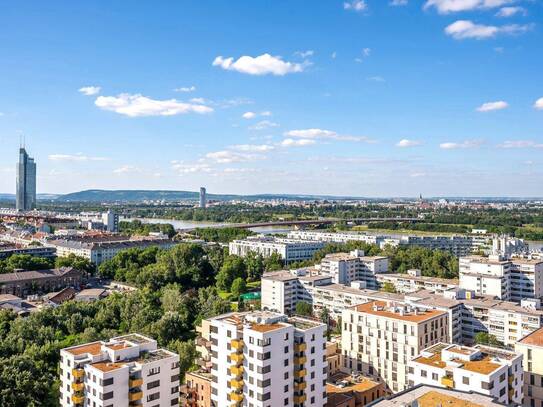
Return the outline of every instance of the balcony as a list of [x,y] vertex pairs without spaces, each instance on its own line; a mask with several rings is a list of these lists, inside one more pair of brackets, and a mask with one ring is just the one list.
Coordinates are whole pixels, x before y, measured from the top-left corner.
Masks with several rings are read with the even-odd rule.
[[244,384],[243,380],[239,380],[234,379],[230,380],[230,386],[235,389],[237,390],[241,390],[243,388]]
[[242,340],[238,339],[232,339],[230,343],[232,347],[233,348],[239,351],[242,351],[244,346],[244,342]]
[[452,377],[448,376],[445,376],[441,378],[441,384],[449,388],[454,388],[454,381]]
[[301,404],[305,402],[307,398],[307,396],[305,395],[301,395],[299,396],[294,396],[294,400],[293,398],[294,404]]
[[294,359],[294,363],[295,365],[304,364],[306,363],[307,359],[305,356],[300,356],[302,357],[295,357]]
[[76,394],[72,395],[71,399],[74,404],[83,404],[85,400],[85,398],[83,394]]
[[240,367],[232,367],[230,370],[230,371],[232,375],[237,377],[242,376],[244,371],[243,366],[238,366]]
[[294,372],[294,377],[297,378],[301,378],[306,376],[307,372],[305,369],[303,369]]
[[299,383],[295,383],[294,386],[294,390],[296,391],[300,391],[306,389],[307,385],[307,382],[301,382]]
[[294,348],[295,352],[302,352],[306,350],[307,348],[307,344],[305,343],[298,343],[294,345]]
[[512,384],[514,380],[514,376],[510,375],[508,378],[508,382],[510,386]]
[[230,399],[236,402],[239,402],[243,401],[244,395],[240,393],[232,392],[230,394]]
[[74,368],[76,369],[72,369],[72,374],[74,378],[80,378],[84,377],[85,373],[83,369],[81,368]]
[[141,386],[143,383],[143,379],[141,378],[130,378],[129,381],[129,386],[130,388],[137,387]]
[[74,391],[79,392],[84,390],[84,386],[85,387],[83,382],[73,382],[71,385],[71,387]]
[[244,358],[243,354],[233,353],[229,355],[231,359],[232,360],[238,364],[242,363],[244,359]]
[[128,397],[129,401],[131,402],[139,400],[141,400],[143,396],[143,392],[142,391],[139,391],[135,392],[129,392]]

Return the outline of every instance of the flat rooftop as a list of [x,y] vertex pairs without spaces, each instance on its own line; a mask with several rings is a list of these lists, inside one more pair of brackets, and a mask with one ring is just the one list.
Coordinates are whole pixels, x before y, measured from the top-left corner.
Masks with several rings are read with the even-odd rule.
[[539,328],[526,336],[519,341],[522,344],[526,345],[543,346],[543,328]]
[[383,385],[368,378],[364,377],[355,378],[347,374],[343,373],[338,373],[330,377],[326,385],[326,393],[347,393],[352,391],[362,393],[376,388]]
[[435,277],[423,276],[412,276],[408,274],[392,273],[383,273],[375,275],[378,279],[381,277],[386,278],[388,277],[396,279],[404,279],[422,282],[429,282],[441,284],[446,285],[454,285],[459,286],[459,279],[448,279]]
[[99,355],[101,353],[102,343],[103,342],[92,342],[94,343],[90,343],[69,348],[63,349],[67,352],[75,356],[81,355],[84,354]]
[[[436,310],[416,309],[412,308],[410,311],[408,307],[403,313],[394,311],[394,306],[387,306],[387,303],[382,301],[372,301],[352,307],[358,310],[356,311],[372,315],[380,316],[386,318],[395,319],[408,322],[421,323],[439,316],[446,315],[448,314],[444,311]],[[397,308],[403,307],[402,305]]]

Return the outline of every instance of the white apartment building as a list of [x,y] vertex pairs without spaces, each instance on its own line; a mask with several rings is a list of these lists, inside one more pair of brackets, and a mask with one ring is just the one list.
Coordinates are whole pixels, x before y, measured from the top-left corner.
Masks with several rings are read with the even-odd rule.
[[451,236],[414,236],[401,236],[399,239],[399,245],[422,247],[433,250],[439,250],[448,251],[457,256],[465,256],[470,254],[474,248],[473,238],[470,236],[463,236],[459,235]]
[[342,334],[343,370],[347,372],[359,372],[378,381],[384,382],[388,390],[394,392],[405,390],[408,386],[408,362],[425,348],[434,344],[447,341],[448,335],[449,316],[447,312],[420,308],[391,302],[371,301],[344,310],[342,317]]
[[163,349],[157,349],[157,341],[139,334],[130,334],[113,338],[107,342],[99,341],[65,348],[60,351],[60,395],[59,404],[63,407],[113,407],[124,406],[163,407],[177,405],[179,400],[179,355]]
[[334,283],[339,284],[349,285],[354,281],[364,281],[366,288],[377,289],[376,275],[382,273],[388,273],[389,263],[388,257],[384,256],[364,256],[363,250],[355,250],[348,253],[335,253],[326,255],[321,261],[320,268],[322,272],[331,276]]
[[326,357],[326,325],[312,320],[301,318],[289,318],[281,314],[263,311],[243,313],[230,313],[209,319],[211,336],[212,386],[211,400],[218,406],[242,406],[265,407],[287,406],[294,407],[325,406],[327,400],[326,395],[327,364]]
[[459,280],[455,279],[448,279],[424,276],[421,275],[421,270],[415,269],[411,269],[405,274],[395,274],[389,273],[376,275],[376,279],[379,287],[382,287],[384,283],[392,283],[397,293],[410,293],[422,290],[427,290],[436,293],[442,293],[448,290],[458,288],[459,286]]
[[161,248],[166,249],[173,247],[176,243],[169,239],[165,238],[151,238],[131,239],[127,238],[123,240],[107,241],[93,241],[92,238],[86,240],[78,240],[62,239],[49,241],[46,245],[56,248],[57,256],[62,257],[72,254],[86,258],[98,266],[104,261],[112,259],[115,255],[121,251],[133,248],[145,248],[153,246],[157,246]]
[[527,253],[529,250],[529,246],[525,243],[523,239],[520,239],[504,235],[505,236],[497,236],[492,239],[492,254],[505,256],[507,258],[513,255]]
[[410,386],[422,384],[443,387],[463,391],[471,391],[489,396],[506,405],[522,403],[523,395],[523,377],[522,354],[497,348],[482,346],[469,347],[453,344],[440,343],[422,351],[420,355],[409,363],[409,378]]
[[324,242],[335,243],[346,243],[350,241],[361,241],[370,244],[380,245],[382,241],[387,237],[385,236],[373,235],[369,235],[361,233],[351,232],[330,232],[322,231],[300,230],[293,230],[288,233],[287,237],[290,239],[307,240]]
[[476,256],[460,257],[459,264],[460,287],[473,290],[480,295],[489,295],[501,299],[518,302],[526,298],[541,298],[543,294],[543,260],[530,258],[517,258],[505,259],[501,256],[493,255],[488,257]]
[[266,257],[270,256],[275,253],[279,254],[285,263],[289,263],[299,261],[310,260],[316,252],[324,247],[324,242],[312,241],[305,241],[273,237],[259,236],[257,237],[251,237],[241,240],[235,240],[229,243],[229,253],[243,257],[250,252],[254,252]]

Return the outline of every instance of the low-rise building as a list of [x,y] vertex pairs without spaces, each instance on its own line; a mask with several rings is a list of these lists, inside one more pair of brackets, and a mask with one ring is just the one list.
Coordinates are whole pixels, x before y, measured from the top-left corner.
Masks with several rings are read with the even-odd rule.
[[422,351],[420,355],[409,362],[409,380],[410,386],[421,384],[444,387],[464,391],[472,391],[489,396],[504,404],[521,404],[523,397],[523,379],[522,354],[491,347],[478,345],[474,347],[469,347],[453,344],[440,343]]
[[74,299],[77,301],[90,302],[96,301],[107,297],[108,293],[106,289],[102,288],[90,288],[79,291],[76,295]]
[[341,366],[341,352],[339,346],[340,337],[337,337],[332,340],[326,342],[326,357],[328,368],[328,377],[331,377],[340,372]]
[[62,267],[54,269],[30,271],[18,271],[11,273],[0,274],[0,294],[12,294],[21,297],[25,297],[28,295],[39,293],[46,293],[60,290],[66,287],[70,287],[79,288],[83,280],[83,276],[82,272],[71,267]]
[[56,249],[51,247],[39,246],[31,246],[9,245],[0,245],[0,259],[5,259],[15,254],[20,254],[46,258],[54,258],[56,255]]
[[524,397],[523,406],[538,407],[543,406],[543,327],[526,336],[517,342],[515,346],[515,351],[523,355],[524,383],[523,393]]
[[438,406],[471,407],[503,407],[506,406],[491,397],[469,391],[465,392],[457,390],[440,388],[427,385],[421,385],[412,387],[383,399],[370,404],[366,407],[434,407]]
[[0,309],[4,309],[9,310],[19,316],[27,316],[31,312],[37,309],[34,305],[14,295],[10,294],[0,294]]
[[281,314],[262,311],[245,313],[232,313],[210,318],[212,375],[212,402],[219,406],[229,406],[235,404],[251,405],[256,407],[273,406],[324,406],[326,402],[326,390],[327,367],[325,354],[326,342],[326,325],[312,320],[301,318],[289,318]]
[[372,402],[386,395],[383,383],[378,382],[364,377],[360,375],[353,376],[345,373],[337,373],[329,377],[326,387],[327,397],[328,398],[326,407],[341,407],[345,406],[354,407],[363,407]]
[[386,282],[392,284],[397,292],[402,293],[410,293],[422,290],[438,293],[442,293],[445,291],[459,287],[459,281],[456,279],[447,279],[434,277],[422,276],[419,269],[408,270],[407,274],[393,274],[395,273],[380,274],[376,275],[376,280],[381,288]]
[[139,334],[129,334],[113,338],[108,341],[99,341],[65,348],[60,351],[60,396],[59,403],[61,407],[86,406],[125,406],[130,405],[153,406],[173,406],[179,404],[179,355],[163,349],[157,349],[157,341]]
[[334,253],[326,255],[322,260],[320,266],[322,272],[331,276],[334,283],[339,284],[349,285],[354,281],[361,281],[365,283],[365,288],[377,289],[377,283],[376,276],[381,273],[387,273],[389,265],[388,257],[384,256],[364,256],[364,252],[360,250],[355,250],[348,253]]
[[431,310],[390,302],[372,301],[343,310],[342,319],[342,332],[343,372],[356,372],[365,376],[384,383],[387,391],[396,392],[404,390],[408,387],[408,362],[425,348],[437,343],[448,341],[449,316],[447,312],[436,310]]
[[264,257],[268,257],[274,254],[278,254],[285,263],[289,263],[306,260],[310,260],[316,252],[324,247],[325,243],[316,241],[306,241],[265,236],[259,236],[255,237],[251,237],[241,240],[235,240],[229,243],[229,254],[236,255],[243,257],[252,252],[260,254]]
[[211,401],[212,381],[213,375],[209,372],[199,370],[194,372],[187,372],[185,375],[185,383],[182,387],[181,396],[181,405],[187,407],[214,407]]

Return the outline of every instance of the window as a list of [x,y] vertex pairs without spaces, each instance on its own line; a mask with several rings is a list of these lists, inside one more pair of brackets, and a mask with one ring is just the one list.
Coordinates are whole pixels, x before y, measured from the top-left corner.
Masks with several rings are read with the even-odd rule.
[[151,394],[147,396],[147,400],[148,402],[152,401],[157,400],[160,398],[160,392],[156,392],[156,393]]
[[147,385],[147,389],[152,389],[160,386],[160,380],[155,380],[157,381],[149,382]]
[[160,373],[160,366],[156,366],[158,367],[154,367],[150,369],[149,370],[147,376],[150,376],[155,375]]
[[112,390],[111,392],[106,393],[100,398],[103,400],[107,400],[113,398],[114,394]]
[[470,384],[469,377],[463,377],[462,379],[462,383],[466,385],[469,385]]
[[284,347],[284,352],[285,354],[288,353],[289,349],[289,347],[287,346]]
[[102,380],[104,381],[100,380],[102,381],[102,385],[105,386],[112,385],[114,382],[114,378],[110,378],[106,379]]
[[432,373],[432,379],[433,381],[437,381],[438,379],[438,374],[436,373]]
[[421,370],[421,377],[427,377],[427,371],[425,370]]

